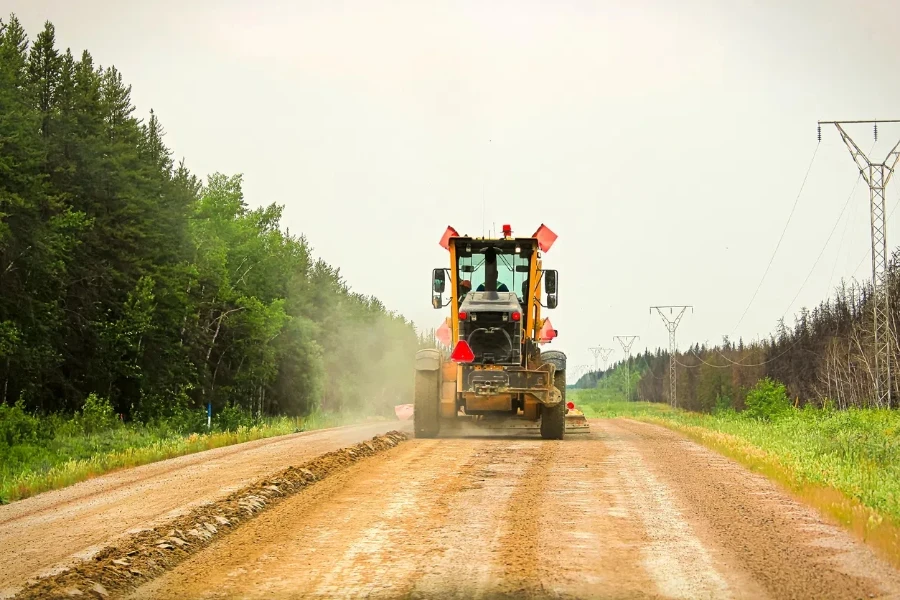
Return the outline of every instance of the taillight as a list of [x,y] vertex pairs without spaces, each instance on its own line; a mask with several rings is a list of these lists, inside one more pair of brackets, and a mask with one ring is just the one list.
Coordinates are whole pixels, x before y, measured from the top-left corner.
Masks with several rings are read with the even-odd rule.
[[460,311],[458,314],[459,321],[460,320],[466,320],[468,316],[467,313],[468,312]]
[[474,361],[474,354],[468,343],[464,340],[459,340],[451,355],[451,361],[461,363],[469,363]]
[[517,312],[513,312],[511,315],[512,320],[517,322],[521,320],[521,313]]

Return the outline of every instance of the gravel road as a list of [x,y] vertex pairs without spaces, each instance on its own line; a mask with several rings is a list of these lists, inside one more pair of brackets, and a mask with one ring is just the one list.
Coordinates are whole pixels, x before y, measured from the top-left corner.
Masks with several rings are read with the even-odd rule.
[[[571,598],[797,598],[900,598],[900,573],[877,558],[867,547],[784,493],[768,480],[666,429],[626,420],[591,421],[592,433],[558,442],[535,439],[476,437],[410,441],[354,465],[281,502],[133,593],[134,598]],[[78,522],[56,522],[60,533],[80,529]],[[182,480],[170,495],[194,485]],[[227,458],[220,468],[232,469]],[[143,504],[139,493],[131,501]]]

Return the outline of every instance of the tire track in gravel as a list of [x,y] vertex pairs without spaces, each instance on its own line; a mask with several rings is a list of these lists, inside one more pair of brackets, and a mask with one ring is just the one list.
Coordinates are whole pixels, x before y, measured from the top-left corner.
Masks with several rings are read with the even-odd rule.
[[420,564],[420,577],[409,591],[409,598],[467,599],[498,598],[497,584],[503,585],[503,557],[506,550],[503,535],[508,524],[506,519],[516,491],[522,480],[540,451],[541,442],[531,439],[494,439],[453,440],[453,443],[474,444],[477,451],[458,473],[455,485],[445,491],[441,498],[447,498],[444,519],[430,521],[422,534],[425,545],[435,550],[434,556]]

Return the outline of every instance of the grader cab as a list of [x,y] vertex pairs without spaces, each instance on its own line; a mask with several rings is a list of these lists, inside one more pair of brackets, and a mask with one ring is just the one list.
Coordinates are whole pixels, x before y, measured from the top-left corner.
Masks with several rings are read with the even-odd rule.
[[531,237],[514,237],[510,225],[504,225],[502,238],[475,238],[459,234],[449,226],[440,243],[448,252],[450,266],[434,269],[432,276],[432,304],[435,309],[449,309],[450,315],[445,321],[443,341],[449,350],[424,349],[417,352],[413,417],[416,437],[435,437],[443,427],[453,427],[464,421],[495,429],[538,429],[543,439],[562,439],[566,433],[587,431],[588,425],[582,414],[566,401],[566,355],[559,351],[542,351],[540,347],[551,342],[557,335],[549,320],[541,316],[541,308],[555,309],[558,302],[558,273],[543,268],[542,259],[557,237],[543,224]]

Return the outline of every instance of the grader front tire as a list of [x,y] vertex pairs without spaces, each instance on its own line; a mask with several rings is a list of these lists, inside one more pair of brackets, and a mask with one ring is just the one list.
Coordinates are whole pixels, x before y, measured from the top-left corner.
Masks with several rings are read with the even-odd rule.
[[439,370],[417,370],[415,376],[414,417],[414,429],[416,438],[432,438],[437,436],[440,430],[440,407]]
[[541,413],[540,432],[543,439],[561,440],[564,438],[565,428],[566,403],[565,398],[566,387],[565,370],[556,371],[554,379],[554,386],[559,390],[561,397],[561,402],[556,405],[551,407],[546,406],[541,406]]
[[562,440],[564,436],[565,426],[565,404],[561,402],[559,404],[549,407],[545,405],[541,407],[541,414],[540,431],[542,439],[551,440]]

